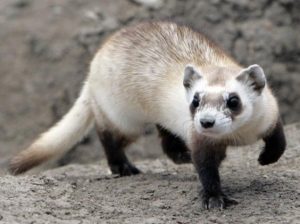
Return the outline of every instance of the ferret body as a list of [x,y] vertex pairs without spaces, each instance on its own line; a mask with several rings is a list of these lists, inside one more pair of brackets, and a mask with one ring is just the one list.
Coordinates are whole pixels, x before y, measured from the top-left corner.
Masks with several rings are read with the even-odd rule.
[[250,144],[262,138],[266,144],[259,158],[259,162],[264,165],[276,162],[285,150],[285,138],[279,116],[277,103],[268,86],[262,69],[258,64],[244,68],[231,58],[209,40],[199,33],[187,27],[167,22],[148,22],[125,28],[115,33],[105,42],[91,62],[90,71],[79,97],[70,111],[53,127],[42,135],[28,148],[13,158],[10,165],[11,172],[15,174],[21,173],[49,159],[66,152],[84,136],[95,124],[112,172],[122,175],[132,175],[140,172],[127,158],[123,149],[140,136],[148,125],[156,125],[160,135],[164,152],[176,163],[193,162],[203,186],[202,200],[205,208],[224,207],[234,202],[222,192],[218,168],[225,155],[227,145],[243,145]]

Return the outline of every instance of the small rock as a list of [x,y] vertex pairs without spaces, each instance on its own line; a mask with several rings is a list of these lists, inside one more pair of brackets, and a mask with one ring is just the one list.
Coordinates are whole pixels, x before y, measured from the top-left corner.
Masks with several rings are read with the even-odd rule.
[[153,201],[152,205],[161,209],[169,209],[172,207],[170,205],[166,205],[163,201],[159,200],[158,200],[154,202]]
[[73,182],[71,183],[72,189],[76,189],[77,187],[77,183],[75,182]]
[[151,198],[151,196],[149,195],[145,195],[141,196],[141,199],[144,200],[150,200]]
[[158,9],[162,7],[164,2],[163,0],[130,0],[133,2],[144,6],[150,8],[154,9]]
[[50,215],[52,214],[52,211],[46,211],[45,214]]

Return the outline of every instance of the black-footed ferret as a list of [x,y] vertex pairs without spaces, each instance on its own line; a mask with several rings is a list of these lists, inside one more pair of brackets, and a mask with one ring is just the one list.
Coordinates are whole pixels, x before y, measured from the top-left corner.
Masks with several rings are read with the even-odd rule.
[[187,27],[168,22],[149,22],[122,29],[111,36],[102,46],[92,61],[89,73],[80,95],[71,110],[53,127],[42,135],[28,148],[11,159],[10,170],[13,174],[19,174],[49,159],[66,152],[84,136],[95,124],[112,172],[122,175],[132,175],[140,172],[126,157],[124,148],[141,135],[147,125],[152,124],[157,126],[165,153],[177,163],[193,161],[203,187],[202,195],[203,205],[207,208],[216,207],[223,208],[233,202],[222,192],[218,168],[225,155],[227,145],[243,145],[250,144],[260,139],[264,139],[265,145],[258,159],[261,166],[276,162],[284,152],[286,143],[276,100],[268,86],[263,69],[257,64],[244,68],[231,58],[221,49],[199,33]]

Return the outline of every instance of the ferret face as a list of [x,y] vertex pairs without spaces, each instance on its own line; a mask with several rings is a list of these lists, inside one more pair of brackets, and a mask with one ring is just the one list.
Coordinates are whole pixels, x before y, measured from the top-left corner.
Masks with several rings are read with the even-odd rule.
[[[240,71],[225,71],[226,72],[237,73],[235,74],[225,75],[223,70],[213,71],[220,74],[215,74],[210,71],[208,75],[201,74],[194,66],[189,65],[185,68],[184,81],[184,85],[186,89],[186,95],[189,103],[195,129],[198,133],[203,135],[217,138],[235,133],[238,129],[251,121],[254,115],[261,112],[256,110],[260,109],[255,106],[257,101],[261,98],[262,92],[266,83],[263,71],[258,65],[253,65]],[[211,77],[218,77],[218,80],[212,81]]]

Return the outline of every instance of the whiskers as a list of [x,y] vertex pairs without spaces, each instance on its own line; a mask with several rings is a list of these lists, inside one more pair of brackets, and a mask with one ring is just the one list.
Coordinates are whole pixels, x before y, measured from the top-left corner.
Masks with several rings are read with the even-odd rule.
[[228,116],[227,116],[225,117],[220,118],[217,122],[217,127],[220,126],[220,127],[224,126],[228,125],[229,127],[230,129],[231,127],[232,126],[227,124],[231,124],[232,122],[231,118]]
[[[216,124],[219,126],[224,126],[228,124],[231,124],[232,123],[231,120],[226,120],[221,123]],[[230,126],[230,128],[231,128],[231,127]]]

